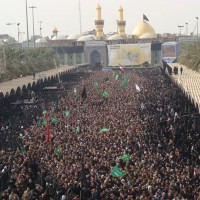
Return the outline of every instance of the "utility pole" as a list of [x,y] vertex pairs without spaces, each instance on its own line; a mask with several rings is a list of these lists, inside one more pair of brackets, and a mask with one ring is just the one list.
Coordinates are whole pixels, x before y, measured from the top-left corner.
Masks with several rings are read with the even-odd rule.
[[80,29],[80,34],[82,34],[82,29],[81,16],[81,7],[80,0],[79,1],[79,15]]
[[32,7],[28,7],[32,9],[32,16],[33,30],[33,39],[34,49],[35,47],[35,39],[34,26],[34,8],[38,8],[34,6],[30,6]]
[[197,31],[197,48],[198,46],[198,17],[196,17],[197,21],[196,23]]
[[182,53],[182,49],[181,51],[182,47],[182,43],[181,39],[182,41],[181,36],[181,28],[185,27],[181,25],[178,25],[178,26],[180,30],[180,34],[179,32],[180,36],[179,40],[180,44],[180,53]]
[[4,67],[4,71],[6,71],[7,66],[6,55],[5,43],[3,49],[3,53]]
[[188,23],[185,23],[186,25],[185,35],[188,36]]
[[180,29],[180,34],[179,32],[181,38],[181,28],[185,27],[184,26],[178,25],[178,26]]
[[19,27],[20,23],[17,23],[18,29],[18,43],[19,43],[20,31]]
[[40,35],[42,38],[42,25],[41,27],[42,21],[39,21],[40,25]]
[[197,40],[198,42],[198,38],[199,32],[198,34],[199,29],[198,31],[199,18],[197,17],[196,16],[197,22],[197,26],[196,24],[197,28]]
[[[186,25],[185,35],[188,36],[188,23],[185,23]],[[187,55],[188,53],[188,43],[190,42],[186,41],[187,46],[186,44],[187,48]]]
[[18,30],[17,32],[18,36],[18,44],[19,42],[20,31],[19,27],[20,23],[10,23],[10,22],[5,25],[10,25],[8,26],[17,24]]
[[27,33],[27,43],[29,49],[29,34],[28,21],[28,13],[27,4],[27,0],[25,0],[26,10],[26,19]]

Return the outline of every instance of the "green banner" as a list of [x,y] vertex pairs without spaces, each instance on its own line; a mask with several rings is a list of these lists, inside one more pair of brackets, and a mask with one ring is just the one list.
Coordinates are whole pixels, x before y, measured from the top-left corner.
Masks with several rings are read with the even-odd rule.
[[66,110],[65,113],[66,117],[69,117],[70,113],[69,110]]
[[51,118],[51,122],[55,124],[58,123],[58,119],[53,117]]
[[110,94],[106,91],[104,91],[102,95],[104,97],[110,96],[108,95]]
[[123,171],[118,168],[118,166],[115,166],[112,170],[111,172],[112,176],[116,177],[120,177],[126,175],[126,171]]
[[104,132],[108,132],[110,130],[104,127],[99,131],[99,133]]
[[124,154],[120,159],[124,161],[124,162],[128,162],[131,158],[132,157],[128,154]]
[[60,154],[61,150],[60,146],[59,148],[58,146],[55,151],[57,155]]
[[76,128],[76,132],[79,133],[80,131],[80,127],[78,125]]
[[121,89],[124,89],[126,87],[128,80],[128,79],[124,74],[124,79],[121,85]]
[[98,86],[99,84],[96,80],[94,83],[95,86]]

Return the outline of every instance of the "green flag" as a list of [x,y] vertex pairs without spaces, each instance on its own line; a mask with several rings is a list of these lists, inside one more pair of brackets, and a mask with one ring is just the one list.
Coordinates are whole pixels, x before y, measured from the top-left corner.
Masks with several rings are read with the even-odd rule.
[[44,109],[42,112],[43,115],[46,115],[48,112]]
[[99,131],[99,133],[104,132],[108,132],[110,130],[104,127]]
[[115,77],[116,82],[118,79],[122,79],[122,78],[121,74],[118,73]]
[[115,76],[115,72],[113,70],[112,72],[113,78]]
[[48,125],[47,124],[45,117],[43,120],[42,118],[42,125],[44,126]]
[[8,125],[8,129],[12,129],[12,124],[10,119],[9,118]]
[[140,69],[138,69],[138,72],[141,77],[143,74],[142,70]]
[[96,80],[94,83],[95,86],[98,86],[99,84]]
[[126,87],[128,80],[128,79],[124,74],[124,79],[121,85],[121,89],[124,89]]
[[124,162],[128,162],[131,158],[132,157],[128,154],[124,154],[120,159],[124,161]]
[[75,96],[76,101],[77,100],[81,97],[77,94],[76,96]]
[[51,122],[55,124],[58,123],[58,119],[53,117],[51,118]]
[[59,153],[60,155],[61,149],[60,147],[57,147],[55,153],[56,151],[57,156]]
[[104,91],[102,95],[104,97],[106,97],[110,94],[106,91]]
[[118,168],[118,166],[115,166],[112,170],[111,172],[112,176],[116,177],[120,177],[126,174],[126,171],[123,171]]
[[76,128],[76,132],[79,133],[80,131],[80,127],[78,125]]
[[[41,127],[41,126],[46,126],[46,118],[45,117],[41,119],[38,119],[38,127]],[[47,113],[47,111],[44,110],[42,113],[44,112],[44,115],[45,115],[45,113]],[[45,112],[44,111],[45,111]]]
[[109,77],[106,77],[102,80],[105,82],[109,81]]
[[19,144],[20,148],[20,149],[23,155],[26,151],[25,148],[23,145]]
[[65,113],[66,117],[69,117],[70,113],[69,110],[66,110]]
[[43,124],[42,125],[43,119],[39,119],[38,122],[38,127],[41,127]]

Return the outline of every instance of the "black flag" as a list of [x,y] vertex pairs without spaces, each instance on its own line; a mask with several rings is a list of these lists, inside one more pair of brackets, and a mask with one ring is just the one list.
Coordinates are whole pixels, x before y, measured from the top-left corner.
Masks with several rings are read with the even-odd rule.
[[87,96],[86,90],[85,85],[82,92],[82,96],[81,94],[83,100],[84,100],[88,97]]
[[143,20],[149,21],[150,20],[146,17],[147,16],[143,14]]

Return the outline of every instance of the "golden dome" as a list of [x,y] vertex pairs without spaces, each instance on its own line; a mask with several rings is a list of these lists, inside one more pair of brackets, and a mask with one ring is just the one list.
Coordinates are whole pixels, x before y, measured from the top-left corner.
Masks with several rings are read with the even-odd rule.
[[152,35],[156,35],[156,32],[155,31],[150,24],[145,21],[141,21],[135,28],[133,32],[133,35],[137,35],[135,36],[139,37],[143,35],[148,33],[148,34]]

